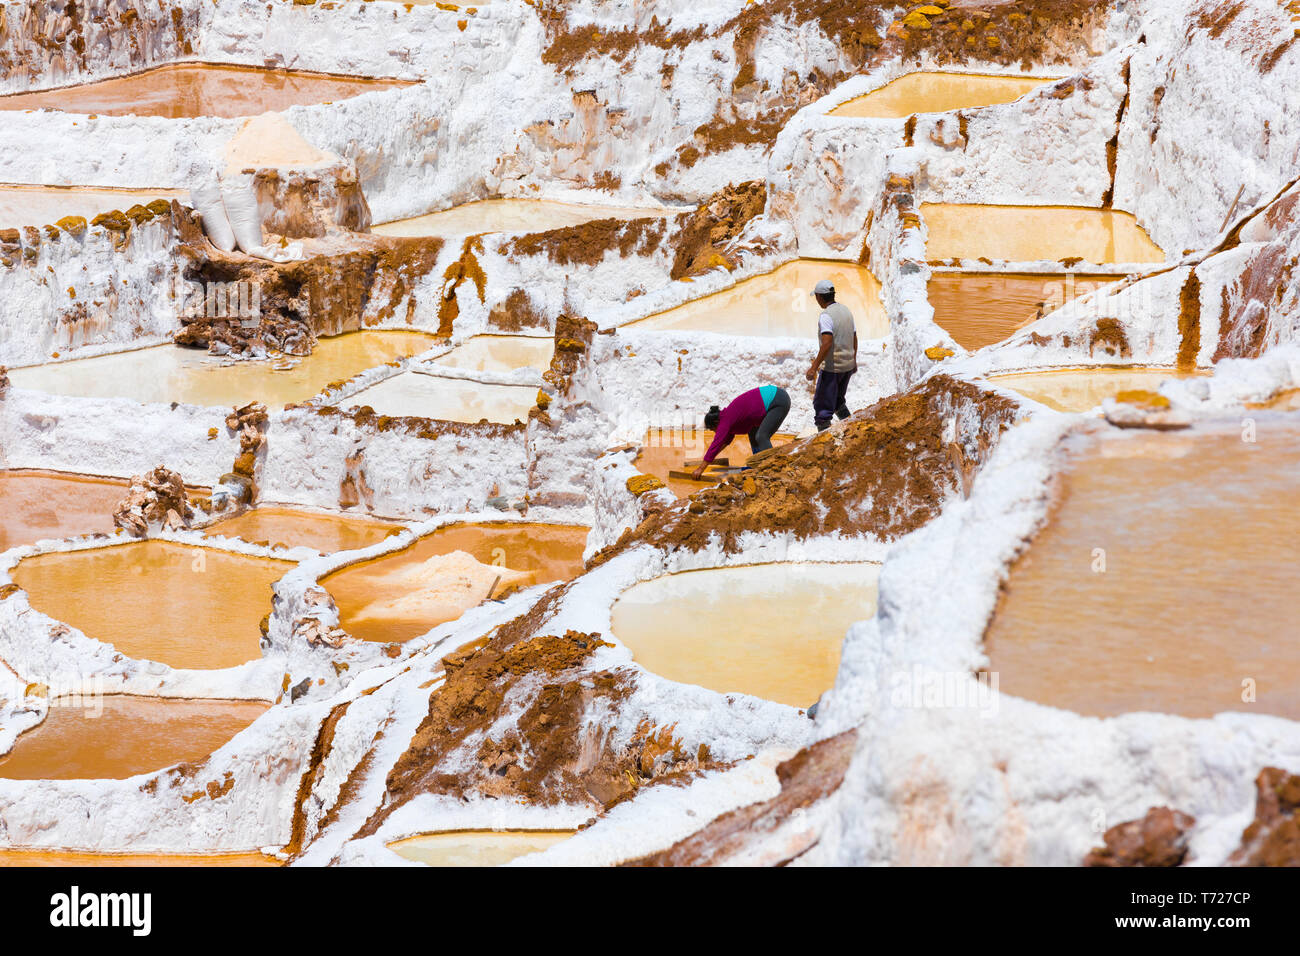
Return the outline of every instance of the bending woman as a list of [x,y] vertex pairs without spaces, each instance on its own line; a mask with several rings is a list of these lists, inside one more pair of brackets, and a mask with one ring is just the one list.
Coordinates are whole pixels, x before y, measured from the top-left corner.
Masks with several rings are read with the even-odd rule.
[[713,405],[705,416],[704,423],[706,429],[716,433],[700,464],[692,474],[698,480],[706,468],[737,434],[747,433],[753,454],[772,448],[771,439],[790,411],[790,398],[784,389],[769,384],[744,392],[723,409]]

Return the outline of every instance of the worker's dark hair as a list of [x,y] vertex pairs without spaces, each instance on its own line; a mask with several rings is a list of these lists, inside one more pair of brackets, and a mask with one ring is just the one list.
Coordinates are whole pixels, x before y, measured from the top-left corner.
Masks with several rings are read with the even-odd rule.
[[721,410],[719,406],[715,405],[710,407],[704,418],[704,425],[707,431],[716,431],[719,423]]

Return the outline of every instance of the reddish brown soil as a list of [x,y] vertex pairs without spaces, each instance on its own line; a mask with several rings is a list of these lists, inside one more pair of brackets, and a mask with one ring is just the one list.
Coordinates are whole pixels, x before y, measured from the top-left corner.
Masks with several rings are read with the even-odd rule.
[[1229,865],[1248,866],[1300,866],[1300,775],[1292,775],[1278,768],[1264,768],[1256,779],[1257,794],[1255,819],[1243,832],[1241,846],[1229,860]]
[[662,216],[627,220],[615,218],[599,219],[571,226],[520,236],[509,243],[508,254],[512,257],[543,255],[558,265],[597,265],[610,251],[617,250],[620,256],[649,256],[659,247],[667,231],[667,222]]
[[488,323],[493,329],[504,332],[517,332],[525,329],[546,328],[549,324],[545,315],[534,307],[531,297],[525,289],[516,288],[507,297],[504,302],[494,307],[489,314]]
[[1084,860],[1085,867],[1172,867],[1181,865],[1186,857],[1188,836],[1196,821],[1192,816],[1166,807],[1151,808],[1141,819],[1119,824],[1107,830],[1103,836],[1104,846],[1093,849]]
[[1088,345],[1091,356],[1099,346],[1107,355],[1114,356],[1127,357],[1131,356],[1131,348],[1124,328],[1117,318],[1097,318],[1094,328],[1090,331]]
[[473,282],[480,302],[485,302],[487,278],[477,258],[483,251],[482,234],[467,237],[463,242],[461,254],[457,261],[451,264],[444,273],[444,290],[439,309],[439,334],[445,336],[452,335],[455,320],[459,315],[459,304],[456,294],[459,285],[467,279]]
[[1177,356],[1177,367],[1183,371],[1190,371],[1196,367],[1200,346],[1201,305],[1200,301],[1201,283],[1196,271],[1192,269],[1180,291],[1180,309],[1178,323],[1180,338],[1180,344]]
[[301,262],[274,263],[238,254],[221,252],[207,240],[193,215],[173,200],[171,214],[181,240],[178,252],[186,260],[185,278],[202,283],[252,282],[260,291],[261,324],[245,328],[238,318],[182,316],[183,327],[174,340],[181,345],[209,348],[219,341],[237,354],[263,346],[296,355],[310,354],[318,335],[332,335],[361,328],[361,316],[369,309],[375,310],[378,322],[390,319],[405,300],[408,311],[414,307],[413,286],[433,269],[443,243],[439,237],[398,238],[352,232],[345,252],[312,256]]
[[319,727],[306,768],[301,778],[295,800],[290,839],[284,851],[292,856],[301,851],[306,835],[306,806],[314,788],[322,776],[324,762],[330,752],[338,723],[346,713],[350,705],[350,700],[334,707]]
[[[893,540],[933,520],[947,497],[967,487],[1004,430],[1018,416],[1016,403],[945,375],[938,375],[909,392],[887,398],[852,416],[844,426],[781,448],[747,471],[647,519],[593,558],[593,566],[642,543],[666,549],[702,550],[716,534],[727,552],[735,552],[744,532],[787,533],[801,539],[835,532]],[[972,451],[945,440],[945,421],[955,417],[960,435],[966,423],[978,427],[977,447]]]
[[187,489],[180,475],[160,466],[144,475],[133,477],[125,497],[114,510],[113,518],[115,526],[136,537],[144,537],[150,524],[160,525],[169,530],[188,528],[194,515]]
[[[850,730],[837,736],[817,743],[802,750],[776,768],[782,790],[776,797],[729,812],[667,849],[623,864],[630,866],[703,866],[718,865],[759,842],[775,831],[797,811],[811,806],[837,790],[841,784],[852,757],[856,740],[856,731]],[[806,852],[813,844],[800,848],[799,853]]]
[[764,182],[756,180],[726,187],[692,212],[677,216],[678,232],[674,239],[675,253],[670,277],[675,280],[717,267],[719,259],[726,261],[722,253],[724,246],[739,235],[750,221],[763,212],[766,202],[766,187]]

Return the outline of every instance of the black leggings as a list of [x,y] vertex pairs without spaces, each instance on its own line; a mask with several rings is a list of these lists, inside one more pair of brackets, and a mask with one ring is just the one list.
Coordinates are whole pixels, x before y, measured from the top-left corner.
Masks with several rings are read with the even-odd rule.
[[772,448],[771,438],[777,431],[789,413],[790,407],[790,400],[787,392],[783,389],[778,389],[768,409],[764,418],[757,429],[749,433],[749,438],[751,449],[751,455]]

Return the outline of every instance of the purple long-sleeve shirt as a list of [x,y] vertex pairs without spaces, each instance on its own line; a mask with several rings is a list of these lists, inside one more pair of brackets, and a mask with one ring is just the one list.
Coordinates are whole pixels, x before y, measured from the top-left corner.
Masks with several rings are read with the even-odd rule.
[[765,389],[773,395],[778,391],[772,385],[752,389],[740,395],[721,411],[718,426],[713,440],[703,458],[705,463],[711,463],[736,435],[749,433],[757,429],[766,415],[771,399],[770,395],[764,395]]

